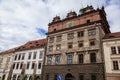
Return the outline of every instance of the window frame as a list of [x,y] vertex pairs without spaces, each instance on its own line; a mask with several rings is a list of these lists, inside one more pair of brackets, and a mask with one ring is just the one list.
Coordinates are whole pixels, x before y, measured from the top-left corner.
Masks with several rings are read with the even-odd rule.
[[70,40],[74,38],[74,32],[70,33],[68,33],[67,36],[67,40]]
[[60,56],[58,55],[56,56],[55,57],[55,64],[59,64],[60,62]]
[[116,47],[117,46],[111,46],[111,54],[117,54]]
[[92,28],[94,29],[89,29],[88,32],[88,36],[92,36],[96,35],[96,28]]
[[56,51],[60,51],[61,49],[61,44],[57,44],[59,45],[56,45]]
[[62,40],[62,35],[60,35],[56,37],[56,42],[61,42]]
[[72,64],[73,62],[73,56],[70,54],[68,54],[67,57],[67,64]]
[[54,37],[50,37],[49,39],[49,43],[53,43],[54,41]]
[[50,65],[52,64],[52,56],[48,56],[47,59],[47,64]]
[[119,62],[116,60],[112,61],[113,63],[113,70],[119,70]]
[[36,59],[37,55],[37,51],[35,51],[33,55],[33,59]]
[[32,52],[29,52],[28,57],[28,59],[31,59],[32,55]]
[[42,65],[42,63],[40,61],[38,64],[38,69],[41,69]]
[[30,66],[30,62],[27,62],[26,70],[27,68],[28,70]]
[[84,37],[84,31],[78,31],[77,33],[77,37],[80,38],[80,37]]
[[73,42],[69,42],[71,43],[68,43],[68,49],[72,49],[73,47]]
[[90,62],[92,63],[96,63],[96,57],[97,57],[95,52],[91,52],[93,53],[90,53]]
[[78,60],[79,58],[79,64],[83,64],[84,62],[84,55],[83,54],[79,54]]

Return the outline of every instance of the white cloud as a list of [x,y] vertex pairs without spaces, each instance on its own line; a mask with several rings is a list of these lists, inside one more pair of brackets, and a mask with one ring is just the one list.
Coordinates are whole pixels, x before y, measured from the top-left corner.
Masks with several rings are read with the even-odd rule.
[[[66,17],[67,13],[72,10],[72,11],[75,10],[78,14],[79,9],[88,5],[92,4],[95,8],[105,4],[106,1],[104,0],[67,0],[0,0],[0,33],[1,31],[0,38],[0,51],[1,51],[17,46],[22,44],[28,41],[38,39],[45,37],[43,34],[37,33],[39,32],[36,30],[41,28],[47,31],[48,26],[47,26],[49,22],[51,22],[54,16],[59,15],[63,18]],[[111,30],[114,31],[120,31],[119,24],[118,25],[120,16],[119,14],[120,12],[119,0],[110,0],[109,4],[107,5],[106,6],[107,15],[108,19],[111,23]]]
[[119,31],[120,33],[120,24],[119,26],[120,20],[119,21],[120,17],[120,1],[118,0],[112,0],[108,3],[110,4],[106,6],[106,11],[108,20],[110,23],[110,28],[112,32],[116,32]]

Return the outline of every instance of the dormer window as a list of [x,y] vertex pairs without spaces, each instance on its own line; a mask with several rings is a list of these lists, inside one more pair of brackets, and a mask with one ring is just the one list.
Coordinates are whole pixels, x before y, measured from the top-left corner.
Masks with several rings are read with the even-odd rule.
[[56,30],[57,29],[54,29],[54,33]]
[[90,20],[87,20],[87,23],[90,23]]

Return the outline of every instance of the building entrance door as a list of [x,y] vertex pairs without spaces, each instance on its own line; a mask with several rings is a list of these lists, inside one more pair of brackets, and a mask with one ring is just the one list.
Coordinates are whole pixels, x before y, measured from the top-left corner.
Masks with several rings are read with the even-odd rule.
[[5,80],[5,73],[2,78],[2,80]]
[[73,80],[73,78],[72,74],[66,74],[65,79],[66,80]]

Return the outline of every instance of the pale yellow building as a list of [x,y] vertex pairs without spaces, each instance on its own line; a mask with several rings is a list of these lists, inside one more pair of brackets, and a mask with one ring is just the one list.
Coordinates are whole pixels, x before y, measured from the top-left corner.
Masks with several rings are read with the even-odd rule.
[[13,56],[13,54],[15,49],[11,49],[0,53],[0,80],[9,80],[8,76],[10,75],[9,72],[10,74],[10,70],[12,66]]
[[120,80],[120,32],[116,32],[118,33],[111,33],[106,35],[103,40],[103,45],[104,53],[105,67],[106,71],[105,69],[106,76],[106,80]]

